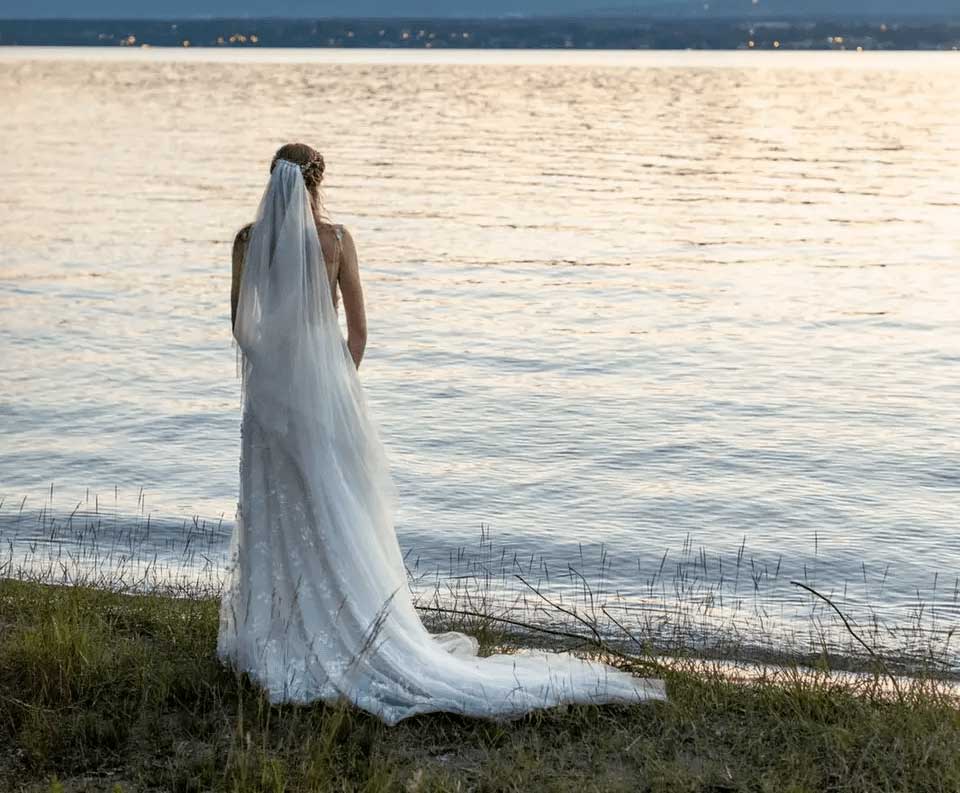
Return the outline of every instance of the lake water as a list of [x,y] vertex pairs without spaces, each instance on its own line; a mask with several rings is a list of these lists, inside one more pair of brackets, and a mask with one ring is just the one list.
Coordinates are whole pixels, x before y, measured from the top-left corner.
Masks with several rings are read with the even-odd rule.
[[[575,586],[568,564],[604,579],[596,588],[643,607],[694,609],[704,630],[740,619],[756,631],[836,628],[790,580],[807,581],[864,622],[940,635],[960,620],[960,270],[960,54],[905,54],[60,50],[0,50],[0,313],[0,557],[9,571],[42,558],[101,559],[133,548],[171,566],[203,528],[205,575],[217,578],[236,503],[240,397],[229,324],[229,249],[235,230],[250,219],[266,182],[269,159],[280,143],[301,138],[323,150],[327,163],[326,206],[358,241],[371,337],[361,374],[401,492],[397,531],[409,559],[455,571],[484,526],[487,555],[539,574],[552,592]],[[64,516],[76,509],[97,529],[79,537]]]

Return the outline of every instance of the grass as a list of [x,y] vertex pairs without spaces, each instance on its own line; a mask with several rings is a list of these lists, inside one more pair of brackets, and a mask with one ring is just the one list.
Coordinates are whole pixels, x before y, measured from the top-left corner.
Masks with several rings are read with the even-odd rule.
[[[669,701],[635,706],[569,706],[541,711],[504,724],[439,713],[415,717],[391,728],[349,705],[273,706],[245,678],[221,666],[214,656],[219,602],[213,597],[177,598],[151,594],[122,594],[84,586],[53,586],[37,582],[0,580],[0,790],[7,791],[364,791],[777,791],[960,791],[960,715],[954,690],[934,680],[912,679],[893,697],[880,672],[850,681],[823,669],[802,673],[798,666],[745,683],[732,682],[720,667],[674,660],[655,671],[667,680]],[[483,652],[506,651],[527,641],[489,621],[456,622],[447,614],[430,628],[466,628],[480,635]],[[614,663],[649,674],[650,658],[620,654]]]

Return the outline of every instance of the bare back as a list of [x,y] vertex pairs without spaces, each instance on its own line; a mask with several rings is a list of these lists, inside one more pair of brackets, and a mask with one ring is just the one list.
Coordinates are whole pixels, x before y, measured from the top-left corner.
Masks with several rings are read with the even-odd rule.
[[[327,271],[334,308],[338,308],[339,298],[342,293],[347,323],[349,349],[357,367],[362,357],[366,342],[366,316],[355,244],[351,235],[342,225],[318,223],[317,229],[324,261]],[[233,244],[232,257],[231,312],[232,323],[235,323],[244,260],[252,223],[238,231]]]

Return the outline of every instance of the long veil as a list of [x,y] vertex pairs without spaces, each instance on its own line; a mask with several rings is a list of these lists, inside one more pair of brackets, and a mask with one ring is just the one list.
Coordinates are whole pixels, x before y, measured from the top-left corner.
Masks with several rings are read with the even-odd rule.
[[241,354],[243,403],[239,506],[221,608],[217,654],[262,684],[273,702],[347,699],[391,724],[418,713],[442,710],[478,716],[514,718],[532,709],[570,702],[628,702],[665,697],[662,681],[635,678],[624,672],[565,653],[535,653],[478,658],[478,640],[461,632],[428,633],[413,605],[394,524],[396,493],[386,456],[338,322],[309,197],[298,165],[279,159],[263,195],[251,233],[244,262],[234,333]]

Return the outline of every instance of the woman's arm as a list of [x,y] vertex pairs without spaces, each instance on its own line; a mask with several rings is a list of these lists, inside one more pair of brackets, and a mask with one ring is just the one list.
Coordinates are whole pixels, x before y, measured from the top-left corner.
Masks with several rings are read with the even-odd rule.
[[232,254],[231,310],[231,315],[232,325],[235,325],[240,289],[243,263],[250,229],[252,225],[247,225],[238,232],[233,243]]
[[338,280],[346,316],[348,336],[347,345],[357,369],[363,357],[367,339],[367,328],[363,295],[359,272],[357,251],[351,234],[344,228],[342,242],[343,250],[338,275]]

